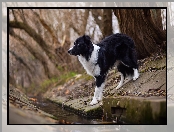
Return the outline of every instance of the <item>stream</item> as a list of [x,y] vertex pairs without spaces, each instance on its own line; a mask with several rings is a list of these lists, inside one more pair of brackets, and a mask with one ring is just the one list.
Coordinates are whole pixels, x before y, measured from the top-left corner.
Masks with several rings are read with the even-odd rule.
[[59,105],[55,103],[41,97],[37,97],[37,101],[34,103],[33,104],[39,108],[41,110],[54,116],[58,119],[60,124],[67,124],[65,123],[70,124],[68,123],[73,124],[116,124],[111,121],[105,121],[100,119],[96,119],[86,118],[82,116],[78,115],[77,115],[74,113],[63,108]]
[[56,117],[59,121],[59,122],[63,124],[65,122],[69,122],[75,124],[90,124],[91,120],[87,119],[86,119],[71,112],[66,110],[57,104],[46,99],[42,98],[37,98],[37,102],[33,103],[36,106],[40,109],[47,113],[48,113]]

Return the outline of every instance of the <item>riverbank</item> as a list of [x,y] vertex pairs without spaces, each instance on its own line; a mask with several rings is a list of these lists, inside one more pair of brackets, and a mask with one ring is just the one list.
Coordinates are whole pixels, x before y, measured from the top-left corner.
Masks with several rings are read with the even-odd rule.
[[[154,54],[152,56],[139,61],[139,67],[140,77],[135,81],[131,81],[126,84],[123,86],[118,90],[115,89],[116,85],[117,86],[120,79],[119,73],[114,68],[110,70],[107,77],[106,86],[104,90],[104,100],[108,98],[113,98],[117,97],[124,98],[124,96],[135,97],[142,97],[147,98],[155,96],[157,100],[162,98],[165,104],[166,102],[166,56],[163,54]],[[88,105],[92,98],[94,90],[95,84],[94,79],[87,80],[87,82],[83,77],[85,76],[83,75],[78,75],[73,78],[63,85],[55,87],[51,89],[45,93],[44,97],[51,101],[52,101],[67,109],[72,111],[75,113],[85,117],[93,119],[96,118],[100,119],[104,122],[109,121],[109,122],[115,119],[115,116],[112,120],[112,116],[108,117],[109,114],[105,115],[103,111],[106,111],[105,106],[108,102],[105,101],[93,106]],[[153,119],[153,117],[155,115],[151,115]],[[110,112],[112,111],[107,111]]]

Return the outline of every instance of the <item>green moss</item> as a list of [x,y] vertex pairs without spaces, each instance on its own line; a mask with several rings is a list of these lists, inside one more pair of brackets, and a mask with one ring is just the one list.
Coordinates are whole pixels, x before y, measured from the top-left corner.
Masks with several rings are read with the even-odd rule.
[[[71,79],[76,79],[74,78],[77,74],[79,74],[73,71],[68,71],[64,69],[65,68],[61,66],[57,66],[57,69],[60,71],[60,75],[56,77],[53,77],[49,79],[47,79],[41,82],[40,85],[37,86],[34,84],[31,85],[29,89],[28,87],[25,92],[28,93],[37,95],[37,94],[41,93],[45,93],[50,87],[54,87],[60,85],[61,85],[67,82]],[[75,80],[84,79],[86,81],[88,81],[94,78],[90,76],[84,73],[84,74]]]
[[49,79],[43,81],[40,85],[40,86],[37,91],[39,93],[45,93],[48,89],[50,87],[59,85],[63,84],[69,80],[69,79],[73,78],[76,74],[75,72],[67,72],[63,74],[58,77],[53,77]]
[[85,73],[83,74],[81,74],[83,75],[76,80],[83,79],[87,81],[91,80],[92,78],[93,80],[93,77]]
[[154,117],[155,120],[155,123],[158,124],[167,124],[167,116],[166,112],[167,114],[166,102],[161,102],[160,105],[160,112],[158,113],[153,114],[155,115],[155,119]]
[[142,113],[141,117],[140,115],[140,120],[143,121],[144,124],[154,124],[154,121],[152,113],[152,109],[150,105],[150,102],[143,102],[145,103],[143,108],[140,109],[140,113]]
[[63,71],[65,69],[61,66],[57,66],[57,68],[59,71]]
[[154,120],[157,120],[153,118],[152,108],[149,101],[145,101],[131,100],[126,107],[126,118],[127,118],[129,122],[133,123],[146,124],[155,124],[158,123]]
[[[125,122],[129,122],[131,124],[166,124],[167,119],[166,116],[166,103],[165,101],[159,102],[153,102],[153,106],[151,102],[152,101],[149,101],[141,99],[135,99],[131,98],[131,99],[123,97],[119,98],[119,97],[115,98],[105,98],[103,101],[104,114],[105,113],[107,113],[108,117],[111,118],[112,118],[113,115],[111,113],[111,107],[117,107],[118,101],[120,102],[119,105],[121,108],[125,108],[126,110],[121,116],[123,117]],[[158,111],[154,111],[154,110],[159,107],[160,107],[160,110]]]
[[75,72],[68,72],[62,75],[57,79],[59,79],[59,83],[57,84],[61,85],[59,84],[64,84],[66,82],[70,79],[74,77],[76,74]]
[[91,117],[96,118],[98,117],[101,118],[103,114],[103,111],[101,107],[97,107],[88,111],[86,111],[86,112],[87,117]]

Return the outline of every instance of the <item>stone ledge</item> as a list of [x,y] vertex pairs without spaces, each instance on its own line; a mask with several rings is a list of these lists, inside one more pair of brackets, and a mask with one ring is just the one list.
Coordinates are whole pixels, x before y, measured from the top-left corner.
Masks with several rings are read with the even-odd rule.
[[145,97],[147,98],[142,97],[138,97],[122,96],[118,96],[120,97],[104,98],[103,101],[103,107],[105,118],[108,120],[116,121],[120,120],[124,121],[129,124],[167,124],[167,111],[166,98],[162,97]]
[[60,97],[55,98],[57,99],[50,98],[46,98],[49,100],[57,104],[63,108],[67,110],[72,111],[72,112],[87,118],[99,118],[100,116],[100,119],[103,111],[101,106],[100,108],[100,104],[97,104],[93,106],[88,105],[89,103],[90,98],[89,97],[85,97],[78,99],[77,99],[66,101],[66,99],[62,97],[62,98]]

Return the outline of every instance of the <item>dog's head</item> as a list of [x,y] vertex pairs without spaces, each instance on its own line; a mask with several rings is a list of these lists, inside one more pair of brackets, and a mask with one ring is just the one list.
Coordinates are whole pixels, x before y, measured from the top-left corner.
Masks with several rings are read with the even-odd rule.
[[90,38],[88,35],[84,35],[80,37],[75,40],[74,45],[74,46],[69,49],[68,52],[70,55],[76,55],[74,56],[78,55],[82,55],[88,53],[92,45],[92,41],[91,43]]

